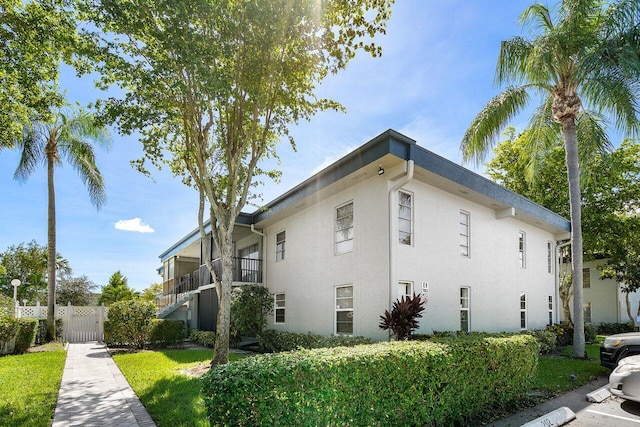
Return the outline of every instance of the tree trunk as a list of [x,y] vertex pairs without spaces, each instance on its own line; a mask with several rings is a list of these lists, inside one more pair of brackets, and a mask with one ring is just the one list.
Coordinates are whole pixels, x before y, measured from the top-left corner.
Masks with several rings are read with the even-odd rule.
[[54,177],[55,160],[47,154],[48,215],[47,246],[48,259],[47,260],[47,284],[48,288],[47,317],[47,336],[51,341],[55,341],[56,337],[55,321],[56,277],[56,213],[55,200]]
[[629,292],[623,292],[625,293],[626,311],[631,324],[635,324],[635,320],[632,315],[631,310],[630,301]]
[[566,159],[567,170],[569,186],[571,226],[571,243],[572,283],[574,299],[573,322],[574,328],[573,351],[573,358],[586,358],[584,327],[583,294],[583,242],[582,237],[581,214],[580,172],[579,167],[577,137],[575,121],[572,117],[562,122],[562,130],[565,143]]
[[[230,320],[231,294],[233,277],[233,244],[231,234],[223,229],[218,235],[222,238],[219,246],[221,265],[221,277],[218,283],[216,283],[216,288],[218,299],[218,310],[216,332],[216,341],[215,341],[213,358],[211,362],[212,366],[228,364],[229,356]],[[218,232],[212,229],[212,233]]]

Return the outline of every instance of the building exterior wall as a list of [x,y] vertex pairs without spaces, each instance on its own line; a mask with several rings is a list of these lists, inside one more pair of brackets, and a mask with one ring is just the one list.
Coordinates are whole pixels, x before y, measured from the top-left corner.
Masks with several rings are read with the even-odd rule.
[[[392,198],[392,215],[394,275],[390,289],[389,268],[389,189],[394,183],[376,176],[348,189],[321,200],[266,228],[266,242],[264,255],[267,265],[267,285],[272,293],[285,293],[285,324],[270,323],[269,328],[297,332],[312,332],[326,335],[335,333],[335,286],[352,285],[354,296],[354,335],[364,335],[380,340],[388,339],[388,333],[379,329],[379,318],[396,298],[398,281],[412,282],[414,292],[421,293],[423,281],[428,283],[429,297],[418,333],[460,329],[460,286],[470,287],[470,331],[520,331],[520,294],[526,293],[528,329],[544,328],[549,320],[548,295],[553,296],[555,306],[555,265],[550,274],[547,268],[547,242],[554,242],[554,235],[512,218],[496,219],[496,212],[419,181],[411,181],[400,189],[413,195],[414,236],[412,245],[399,244],[397,234],[397,198],[395,192]],[[334,254],[334,228],[336,207],[353,200],[354,212],[354,251],[340,255]],[[460,256],[459,233],[459,210],[470,213],[470,258]],[[276,234],[286,231],[285,260],[275,261]],[[526,232],[526,268],[520,268],[518,254],[518,231]]]

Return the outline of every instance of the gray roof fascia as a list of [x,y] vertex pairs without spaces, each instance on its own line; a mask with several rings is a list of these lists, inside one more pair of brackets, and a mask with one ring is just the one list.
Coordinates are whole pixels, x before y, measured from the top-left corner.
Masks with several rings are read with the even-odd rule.
[[548,224],[552,225],[566,231],[570,231],[570,221],[548,209],[500,185],[468,169],[421,147],[416,146],[413,152],[413,159],[416,165],[420,167],[476,192],[512,207],[518,210],[529,214]]
[[334,163],[277,198],[252,214],[254,223],[258,223],[274,214],[287,208],[369,164],[383,157],[389,153],[403,159],[408,159],[416,141],[393,130],[389,129]]

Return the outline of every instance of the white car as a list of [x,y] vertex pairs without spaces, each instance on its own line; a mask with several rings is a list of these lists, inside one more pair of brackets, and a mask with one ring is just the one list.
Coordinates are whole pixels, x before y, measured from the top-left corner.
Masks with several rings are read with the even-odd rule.
[[609,376],[609,387],[612,394],[625,399],[640,402],[640,355],[635,355],[621,359],[616,367]]

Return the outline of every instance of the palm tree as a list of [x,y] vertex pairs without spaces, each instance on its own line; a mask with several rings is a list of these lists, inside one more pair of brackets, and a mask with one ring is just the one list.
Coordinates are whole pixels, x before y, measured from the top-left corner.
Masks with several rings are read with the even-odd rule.
[[48,309],[47,320],[49,337],[55,339],[54,315],[55,305],[56,273],[56,219],[54,173],[56,166],[60,166],[64,158],[77,171],[88,190],[91,201],[97,208],[101,207],[106,198],[105,188],[103,178],[95,163],[95,157],[92,142],[102,146],[108,147],[111,141],[110,134],[104,126],[98,125],[92,115],[82,110],[59,110],[54,113],[51,122],[35,122],[25,126],[21,139],[15,142],[15,147],[21,151],[21,159],[13,177],[19,181],[25,181],[41,163],[45,163],[47,167],[48,207],[48,245],[47,269]]
[[582,259],[583,251],[581,217],[579,151],[583,154],[611,147],[606,131],[610,125],[619,132],[634,136],[640,131],[639,111],[640,41],[640,3],[636,0],[622,0],[607,2],[599,0],[562,0],[554,13],[540,3],[529,6],[520,17],[520,22],[534,24],[537,34],[531,39],[514,37],[502,42],[496,72],[496,84],[506,84],[507,88],[488,103],[475,118],[463,137],[461,148],[465,162],[472,159],[479,163],[496,142],[502,128],[529,104],[531,93],[540,96],[541,104],[533,113],[524,135],[533,158],[542,155],[560,134],[564,141],[570,199],[571,241],[572,277],[574,293],[574,357],[585,357],[585,347],[582,283]]

